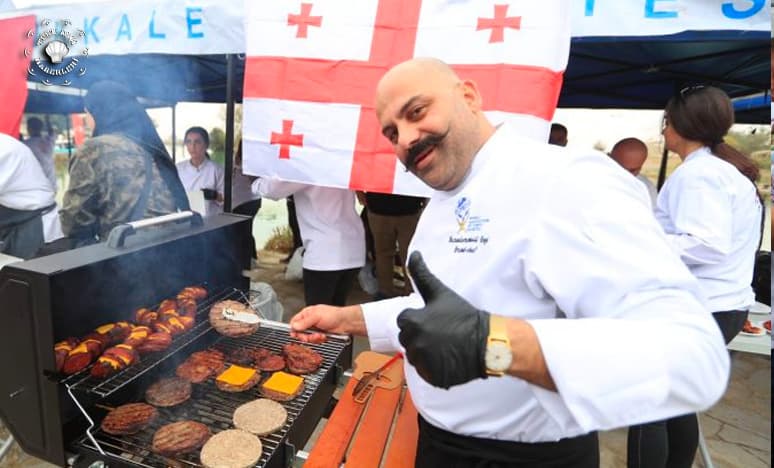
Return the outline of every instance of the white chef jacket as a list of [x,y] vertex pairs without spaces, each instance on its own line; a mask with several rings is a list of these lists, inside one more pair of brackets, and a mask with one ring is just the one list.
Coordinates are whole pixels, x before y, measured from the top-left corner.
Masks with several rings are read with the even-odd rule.
[[[476,307],[496,314],[526,319],[534,329],[558,392],[552,392],[513,377],[479,379],[445,390],[428,385],[407,362],[404,370],[414,403],[423,417],[435,426],[462,435],[523,442],[543,442],[690,413],[709,407],[722,396],[729,374],[729,358],[717,326],[697,297],[697,282],[668,245],[639,182],[610,159],[593,152],[582,153],[521,138],[505,124],[484,144],[462,184],[451,192],[434,192],[420,219],[409,251],[421,251],[429,268],[438,278]],[[376,351],[400,350],[396,317],[406,307],[420,307],[423,299],[417,294],[362,305],[371,348]]]
[[[55,191],[39,163],[30,149],[21,142],[12,137],[5,134],[0,134],[0,205],[17,210],[38,210],[55,204]],[[49,242],[64,237],[59,219],[58,210],[55,208],[42,215],[44,242]]]
[[304,247],[303,268],[318,271],[335,271],[362,267],[365,263],[365,236],[362,222],[355,209],[355,193],[349,190],[327,187],[323,187],[260,177],[253,182],[252,189],[254,195],[277,200],[293,195],[300,232]]
[[[194,166],[189,159],[181,162],[177,163],[176,167],[182,183],[187,192],[194,192],[203,189],[211,189],[215,190],[222,195],[224,192],[224,171],[223,167],[209,159],[205,159],[198,167]],[[215,200],[205,200],[205,211],[204,215],[208,216],[222,212],[222,203]]]
[[747,310],[754,302],[754,294],[751,284],[756,249],[759,243],[762,211],[753,183],[743,175],[732,165],[711,154],[709,148],[703,147],[688,155],[683,162],[666,181],[657,200],[656,217],[666,231],[669,242],[698,280],[710,311]]

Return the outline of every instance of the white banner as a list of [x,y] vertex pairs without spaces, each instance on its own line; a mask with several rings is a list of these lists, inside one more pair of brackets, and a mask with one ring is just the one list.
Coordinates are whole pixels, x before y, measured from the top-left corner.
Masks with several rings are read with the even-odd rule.
[[197,55],[207,54],[239,53],[245,51],[244,18],[244,2],[240,0],[223,1],[213,0],[182,1],[178,0],[139,0],[131,2],[118,1],[87,3],[57,7],[34,8],[16,11],[13,15],[34,14],[38,17],[38,31],[44,31],[49,28],[40,24],[46,19],[71,32],[83,31],[83,36],[79,44],[88,48],[89,55],[112,54],[134,54],[149,53]]
[[739,30],[770,31],[771,25],[768,0],[572,0],[572,37],[595,36],[639,36],[666,35],[695,30]]

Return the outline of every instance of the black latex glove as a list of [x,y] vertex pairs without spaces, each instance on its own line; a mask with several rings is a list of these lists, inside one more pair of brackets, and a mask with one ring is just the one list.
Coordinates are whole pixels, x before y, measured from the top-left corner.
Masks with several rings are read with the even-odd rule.
[[216,200],[217,198],[217,191],[212,189],[203,188],[202,190],[204,197],[205,200]]
[[468,302],[446,286],[429,271],[420,253],[415,251],[410,256],[408,267],[418,291],[424,299],[426,307],[419,309],[405,309],[398,317],[397,322],[400,329],[399,340],[405,349],[406,358],[415,367],[422,378],[432,385],[446,389],[479,378],[486,378],[485,355],[486,344],[489,331],[489,313],[475,308]]

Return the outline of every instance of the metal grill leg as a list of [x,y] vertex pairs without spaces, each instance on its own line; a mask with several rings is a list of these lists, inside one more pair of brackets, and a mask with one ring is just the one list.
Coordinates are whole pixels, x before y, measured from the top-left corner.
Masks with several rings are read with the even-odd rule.
[[714,468],[710,455],[701,427],[699,415],[697,413],[697,423],[699,431],[699,448],[704,468]]
[[14,440],[13,436],[9,434],[9,436],[4,440],[0,446],[0,462],[3,459],[11,447],[14,441]]

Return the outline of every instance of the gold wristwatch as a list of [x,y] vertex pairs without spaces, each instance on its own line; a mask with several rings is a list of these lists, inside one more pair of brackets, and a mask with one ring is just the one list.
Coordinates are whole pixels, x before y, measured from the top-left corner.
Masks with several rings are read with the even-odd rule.
[[512,361],[512,352],[506,328],[506,317],[490,314],[489,334],[487,338],[487,344],[485,354],[485,359],[486,371],[489,376],[503,376],[510,366]]

